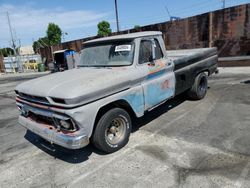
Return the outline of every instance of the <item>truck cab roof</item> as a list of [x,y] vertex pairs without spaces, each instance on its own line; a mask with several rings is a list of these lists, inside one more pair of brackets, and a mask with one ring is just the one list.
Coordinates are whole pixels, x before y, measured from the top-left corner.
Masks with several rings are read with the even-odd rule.
[[85,42],[83,43],[86,44],[101,42],[104,42],[118,40],[122,40],[138,38],[151,36],[162,35],[162,32],[156,31],[146,31],[144,32],[140,32],[125,34],[113,36],[106,37],[95,39]]

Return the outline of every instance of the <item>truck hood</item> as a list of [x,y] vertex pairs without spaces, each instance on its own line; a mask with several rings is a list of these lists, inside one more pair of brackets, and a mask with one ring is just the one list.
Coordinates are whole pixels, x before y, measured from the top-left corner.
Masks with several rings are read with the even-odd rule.
[[64,72],[56,73],[25,82],[17,86],[16,89],[19,92],[30,95],[42,97],[47,97],[61,99],[66,99],[66,104],[76,104],[86,102],[93,100],[127,89],[131,87],[132,82],[130,78],[135,78],[133,73],[135,69],[131,68],[123,67],[118,67],[116,68],[82,68],[69,70]]

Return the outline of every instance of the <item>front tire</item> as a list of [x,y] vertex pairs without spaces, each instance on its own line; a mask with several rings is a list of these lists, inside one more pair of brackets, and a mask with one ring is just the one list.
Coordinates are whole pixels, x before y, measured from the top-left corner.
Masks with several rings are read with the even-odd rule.
[[125,146],[128,142],[132,126],[131,119],[128,113],[124,110],[120,108],[113,108],[105,113],[100,119],[97,124],[92,137],[92,142],[95,147],[100,150],[101,150],[106,153],[112,153],[120,149]]
[[207,75],[204,72],[200,73],[200,74],[196,76],[195,81],[192,87],[188,92],[189,93],[187,93],[190,98],[195,100],[199,100],[204,98],[207,92]]

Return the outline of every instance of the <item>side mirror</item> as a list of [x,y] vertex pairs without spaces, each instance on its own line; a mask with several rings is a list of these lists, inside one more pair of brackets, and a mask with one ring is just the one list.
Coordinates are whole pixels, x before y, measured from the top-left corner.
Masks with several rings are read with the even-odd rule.
[[151,66],[155,66],[155,60],[152,55],[149,57],[149,65]]

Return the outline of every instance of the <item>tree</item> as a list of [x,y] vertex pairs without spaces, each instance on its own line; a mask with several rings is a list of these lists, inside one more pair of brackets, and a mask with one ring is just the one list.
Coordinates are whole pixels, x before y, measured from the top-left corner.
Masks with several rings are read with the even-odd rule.
[[140,25],[136,25],[135,24],[134,29],[139,30],[140,29]]
[[135,24],[134,29],[136,32],[140,31],[140,27],[141,29],[140,25],[136,25]]
[[36,41],[34,41],[32,46],[35,53],[38,53],[38,49],[41,48],[48,46],[50,46],[50,42],[48,38],[47,37],[44,37],[40,38]]
[[60,43],[61,43],[62,32],[59,26],[53,23],[49,23],[47,29],[47,37],[49,41],[50,46],[51,45],[54,45]]
[[43,47],[54,45],[60,43],[61,43],[62,32],[59,26],[53,23],[49,23],[46,32],[47,36],[39,38],[37,41],[34,41],[32,46],[35,53],[38,53],[38,49],[41,48],[45,48]]
[[12,48],[6,47],[8,48],[4,48],[0,49],[0,55],[1,53],[4,57],[8,57],[10,55],[14,55],[14,50]]
[[38,49],[40,48],[38,41],[34,41],[32,47],[33,47],[33,51],[36,53],[38,53]]
[[110,35],[112,31],[111,30],[109,22],[105,21],[102,21],[98,23],[97,28],[98,26],[98,31],[97,35],[101,37],[104,37]]
[[47,38],[49,37],[41,37],[43,38],[39,38],[37,42],[38,42],[41,47],[50,46],[51,41]]

